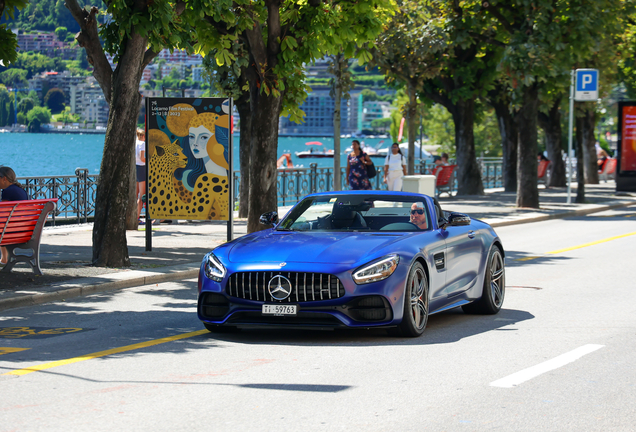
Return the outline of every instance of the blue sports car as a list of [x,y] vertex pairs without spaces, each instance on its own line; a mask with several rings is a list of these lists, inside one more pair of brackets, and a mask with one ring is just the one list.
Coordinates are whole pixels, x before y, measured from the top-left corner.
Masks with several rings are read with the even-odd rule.
[[489,225],[463,214],[443,211],[435,198],[415,193],[375,191],[350,191],[310,194],[295,205],[281,221],[275,211],[261,216],[261,222],[273,228],[246,235],[216,248],[204,257],[199,274],[198,315],[208,330],[215,331],[252,326],[287,326],[307,328],[361,328],[384,327],[395,333],[412,337],[421,336],[430,314],[461,306],[467,313],[496,314],[502,306],[505,293],[504,250],[500,239]]

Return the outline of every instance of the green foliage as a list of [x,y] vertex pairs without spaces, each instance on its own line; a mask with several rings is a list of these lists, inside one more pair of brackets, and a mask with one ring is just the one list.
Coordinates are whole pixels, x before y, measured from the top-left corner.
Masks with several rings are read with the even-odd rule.
[[68,29],[65,27],[58,27],[55,29],[55,33],[59,41],[65,41],[67,37],[68,33]]
[[58,58],[51,58],[42,54],[30,52],[18,52],[15,62],[11,64],[10,68],[22,69],[27,71],[26,78],[27,80],[44,71],[54,71],[61,72],[67,69],[64,61]]
[[483,10],[496,21],[497,40],[502,41],[505,45],[498,67],[512,92],[513,101],[517,106],[524,87],[537,85],[550,88],[560,81],[560,87],[568,87],[569,69],[579,67],[589,67],[592,59],[600,54],[603,63],[612,58],[612,54],[604,40],[610,40],[620,32],[618,15],[621,9],[621,0],[514,0],[509,7],[500,2],[485,3]]
[[24,97],[18,104],[18,113],[23,113],[25,114],[36,106],[36,102],[32,99],[28,97]]
[[25,8],[27,4],[27,0],[4,0],[0,9],[0,65],[7,65],[13,62],[16,57],[17,43],[17,39],[13,33],[7,28],[7,21],[15,18],[14,11],[19,11]]
[[15,68],[10,68],[1,73],[0,74],[0,81],[8,87],[24,87],[28,84],[26,80],[27,75],[27,71],[23,69]]
[[[204,11],[212,16],[216,16],[215,9],[225,6],[229,6],[229,0],[207,0],[180,2],[184,9],[182,13],[178,13],[177,2],[169,0],[158,0],[146,3],[143,7],[137,7],[136,3],[123,0],[108,1],[106,9],[99,9],[109,17],[108,22],[100,27],[100,36],[104,43],[104,50],[114,55],[114,62],[119,62],[127,45],[126,41],[136,35],[147,38],[150,49],[157,52],[164,48],[177,49],[184,49],[190,53],[201,48],[201,40],[210,36],[196,33],[206,27]],[[222,42],[226,38],[218,37]],[[219,35],[215,31],[214,38]]]
[[440,58],[438,54],[444,50],[447,44],[447,36],[441,26],[442,20],[437,19],[436,11],[419,1],[406,1],[401,3],[399,9],[389,22],[385,24],[384,29],[375,42],[375,48],[373,52],[373,64],[385,73],[387,82],[394,83],[398,86],[410,84],[417,91],[426,79],[436,76],[440,68]]
[[64,105],[66,97],[64,93],[61,89],[57,88],[51,88],[46,94],[44,98],[44,104],[50,109],[52,113],[58,113],[64,110]]
[[374,130],[379,130],[377,131],[385,132],[390,128],[392,123],[392,119],[390,118],[379,118],[381,119],[376,119],[371,122],[371,125]]
[[28,130],[31,132],[39,132],[40,128],[40,125],[45,124],[50,122],[51,118],[51,113],[49,109],[42,107],[35,107],[27,113],[27,120]]
[[[79,26],[72,17],[69,11],[64,5],[64,0],[42,0],[32,1],[27,5],[27,1],[20,0],[25,6],[10,22],[10,26],[25,31],[54,31],[60,27],[65,27],[69,32],[74,33],[79,32]],[[104,3],[100,0],[78,0],[80,6],[94,5],[100,8],[104,8]]]

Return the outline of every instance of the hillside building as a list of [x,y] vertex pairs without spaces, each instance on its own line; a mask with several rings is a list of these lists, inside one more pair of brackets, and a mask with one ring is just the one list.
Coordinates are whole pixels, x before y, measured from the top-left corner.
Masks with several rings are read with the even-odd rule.
[[93,77],[88,77],[86,82],[71,86],[70,91],[70,103],[71,113],[80,115],[85,122],[101,125],[106,125],[108,121],[109,110],[109,106],[104,97],[101,89]]

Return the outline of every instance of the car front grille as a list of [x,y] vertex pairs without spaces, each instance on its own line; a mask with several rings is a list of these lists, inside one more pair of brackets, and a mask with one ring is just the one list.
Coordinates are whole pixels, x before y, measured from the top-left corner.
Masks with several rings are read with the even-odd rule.
[[303,302],[336,299],[344,296],[345,292],[343,285],[337,277],[329,274],[298,272],[241,272],[230,275],[226,288],[227,295],[243,299],[262,301],[280,301],[273,298],[269,292],[268,287],[269,282],[274,276],[281,275],[288,279],[291,283],[291,294],[281,302]]

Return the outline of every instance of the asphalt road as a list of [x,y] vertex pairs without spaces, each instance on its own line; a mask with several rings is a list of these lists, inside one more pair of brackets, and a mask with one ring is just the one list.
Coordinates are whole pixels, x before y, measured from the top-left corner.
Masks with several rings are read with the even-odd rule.
[[244,331],[237,334],[215,335],[205,332],[195,316],[196,280],[141,287],[57,303],[6,311],[0,317],[0,430],[152,430],[276,431],[317,430],[546,431],[632,431],[636,420],[636,325],[635,286],[636,215],[628,209],[577,218],[498,228],[507,252],[507,292],[503,310],[496,316],[471,316],[456,310],[430,317],[426,333],[419,339],[392,338],[383,331]]

